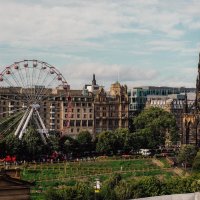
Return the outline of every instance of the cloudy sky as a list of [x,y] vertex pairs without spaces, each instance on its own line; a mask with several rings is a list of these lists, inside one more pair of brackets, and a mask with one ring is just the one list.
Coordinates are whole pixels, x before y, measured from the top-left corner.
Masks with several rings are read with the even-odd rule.
[[197,73],[198,56],[200,49],[200,0],[6,0],[0,0],[0,70],[16,61],[27,59],[35,59],[45,61],[59,69],[66,78],[72,88],[82,88],[83,84],[90,82],[93,73],[95,73],[99,84],[107,87],[112,83],[118,80],[122,83],[131,87],[141,85],[174,86],[181,86],[194,87]]

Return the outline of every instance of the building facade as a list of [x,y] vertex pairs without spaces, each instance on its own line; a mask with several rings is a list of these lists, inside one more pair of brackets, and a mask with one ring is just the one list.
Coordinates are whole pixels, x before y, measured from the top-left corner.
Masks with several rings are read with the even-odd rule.
[[[89,131],[95,138],[95,135],[104,130],[114,130],[118,128],[128,128],[128,102],[127,87],[116,83],[111,85],[110,91],[105,91],[102,87],[98,86],[95,79],[95,75],[93,75],[92,84],[85,85],[84,90],[69,90],[70,96],[67,96],[65,89],[59,88],[60,87],[52,89],[43,88],[41,96],[45,96],[42,94],[49,94],[40,101],[37,109],[41,118],[44,123],[47,130],[50,131],[57,131],[75,138],[81,131]],[[26,89],[26,92],[22,91],[22,88],[13,87],[11,88],[0,88],[0,124],[4,121],[13,117],[15,124],[12,125],[17,126],[23,113],[32,103],[28,101],[24,94],[31,95],[32,89]],[[38,124],[33,115],[32,120],[28,123]],[[37,88],[33,89],[37,90]]]
[[200,146],[200,54],[199,54],[198,73],[197,79],[196,82],[196,98],[195,103],[192,109],[187,109],[183,115],[183,127],[182,140],[183,144],[191,144],[195,145]]
[[128,128],[128,107],[129,103],[128,101],[127,86],[121,86],[120,83],[116,82],[117,83],[112,84],[109,92],[106,92],[102,87],[94,97],[94,120],[95,118],[94,125],[94,132],[97,134],[103,131],[110,130],[114,130],[118,128]]
[[191,88],[179,87],[181,88],[175,87],[162,87],[148,86],[145,86],[141,87],[135,87],[131,89],[128,91],[129,101],[129,108],[130,116],[134,117],[142,111],[146,105],[147,100],[148,96],[166,96],[174,94],[176,94],[196,92],[196,90],[195,88]]
[[188,110],[194,110],[195,98],[195,93],[189,93],[187,94],[172,95],[164,96],[149,96],[146,103],[146,107],[144,108],[155,107],[161,108],[168,112],[173,114],[176,120],[176,122],[178,129],[180,137],[179,145],[180,143],[184,143],[183,132],[183,117],[187,109]]

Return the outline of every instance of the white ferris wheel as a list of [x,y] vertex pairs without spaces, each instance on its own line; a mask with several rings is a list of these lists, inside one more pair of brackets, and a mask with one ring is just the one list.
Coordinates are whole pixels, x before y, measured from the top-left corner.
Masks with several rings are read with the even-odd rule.
[[[40,61],[36,60],[25,60],[23,61],[15,62],[15,63],[5,68],[0,74],[0,102],[4,105],[0,105],[0,126],[10,116],[15,117],[4,132],[10,130],[13,125],[14,127],[14,135],[21,140],[28,127],[31,120],[34,123],[44,143],[46,143],[46,139],[49,135],[49,130],[48,130],[44,121],[41,116],[41,111],[40,107],[51,97],[55,90],[59,90],[62,92],[54,94],[54,96],[57,96],[68,103],[69,107],[69,99],[71,99],[69,96],[69,86],[67,82],[61,73],[54,67],[45,62]],[[65,119],[65,123],[69,123],[69,119]]]

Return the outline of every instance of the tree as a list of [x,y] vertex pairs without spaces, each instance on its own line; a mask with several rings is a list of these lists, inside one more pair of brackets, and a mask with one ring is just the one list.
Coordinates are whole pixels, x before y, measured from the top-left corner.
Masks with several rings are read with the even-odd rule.
[[160,108],[156,108],[153,107],[146,109],[143,111],[133,120],[134,126],[136,129],[136,133],[142,136],[146,142],[146,148],[153,148],[157,147],[161,145],[164,145],[168,135],[169,135],[169,140],[173,142],[174,144],[178,139],[178,134],[176,122],[175,117],[170,113]]
[[108,131],[103,131],[105,132],[101,132],[98,136],[97,145],[96,143],[96,148],[97,152],[106,154],[115,153],[116,153],[117,139],[116,134],[115,136],[114,132]]
[[139,198],[144,197],[157,196],[161,194],[161,182],[158,178],[152,177],[145,177],[141,179],[140,179],[137,181],[134,180],[132,183],[132,189],[133,193],[132,194],[132,198]]
[[22,143],[18,138],[19,137],[15,137],[13,134],[9,134],[8,136],[3,139],[5,140],[2,140],[2,146],[4,142],[5,147],[4,149],[5,153],[4,156],[7,155],[14,155],[18,157],[20,157],[20,153],[22,153],[22,148],[23,150]]
[[124,128],[119,128],[115,130],[114,133],[116,137],[116,150],[126,150],[124,149],[125,145],[126,139],[128,137],[129,133],[128,129]]
[[183,145],[178,155],[178,161],[179,163],[183,163],[186,169],[187,165],[192,165],[192,164],[197,153],[197,148],[193,145]]
[[127,135],[125,139],[124,147],[125,151],[129,152],[132,151],[137,151],[146,145],[145,136],[144,138],[141,134],[135,133],[131,133],[127,134]]
[[69,154],[68,155],[72,154],[76,154],[78,150],[78,144],[77,140],[69,136],[64,136],[60,138],[59,143],[59,147],[61,151],[65,154]]
[[46,153],[46,146],[42,140],[39,134],[34,127],[29,127],[29,128],[24,135],[22,139],[23,154],[26,159],[30,160],[34,160],[39,158],[42,154]]
[[95,198],[94,189],[88,184],[79,183],[74,186],[69,186],[65,187],[62,189],[57,190],[53,189],[52,188],[46,191],[45,195],[45,199],[48,200],[70,200],[74,199],[79,200],[92,200]]
[[91,134],[89,134],[91,133],[87,131],[83,131],[79,133],[76,139],[77,139],[77,141],[79,144],[79,149],[80,147],[79,151],[82,152],[91,151],[93,147],[92,138]]
[[200,169],[200,151],[198,152],[197,153],[197,154],[195,158],[194,157],[193,167],[192,165],[193,169],[198,170]]
[[103,183],[103,187],[101,188],[100,195],[100,199],[110,200],[114,200],[117,199],[116,196],[115,188],[117,187],[120,182],[122,178],[120,174],[113,174],[110,178]]

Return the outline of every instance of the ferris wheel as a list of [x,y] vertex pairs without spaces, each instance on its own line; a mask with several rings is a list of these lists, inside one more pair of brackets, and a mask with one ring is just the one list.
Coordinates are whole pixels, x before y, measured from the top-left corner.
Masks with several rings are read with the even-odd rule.
[[15,62],[15,63],[5,68],[0,74],[0,125],[5,124],[5,130],[0,130],[2,136],[6,134],[6,131],[13,130],[15,136],[21,139],[31,123],[34,124],[44,143],[46,143],[46,139],[49,135],[49,125],[51,121],[46,120],[53,117],[50,114],[52,110],[46,110],[46,104],[50,103],[50,107],[54,107],[54,102],[56,99],[62,102],[67,102],[62,104],[62,108],[57,108],[63,110],[61,118],[63,122],[60,122],[65,126],[69,126],[69,119],[70,115],[65,113],[70,111],[70,105],[69,86],[67,82],[61,73],[54,67],[45,62],[40,61],[36,60],[25,60],[23,61]]

